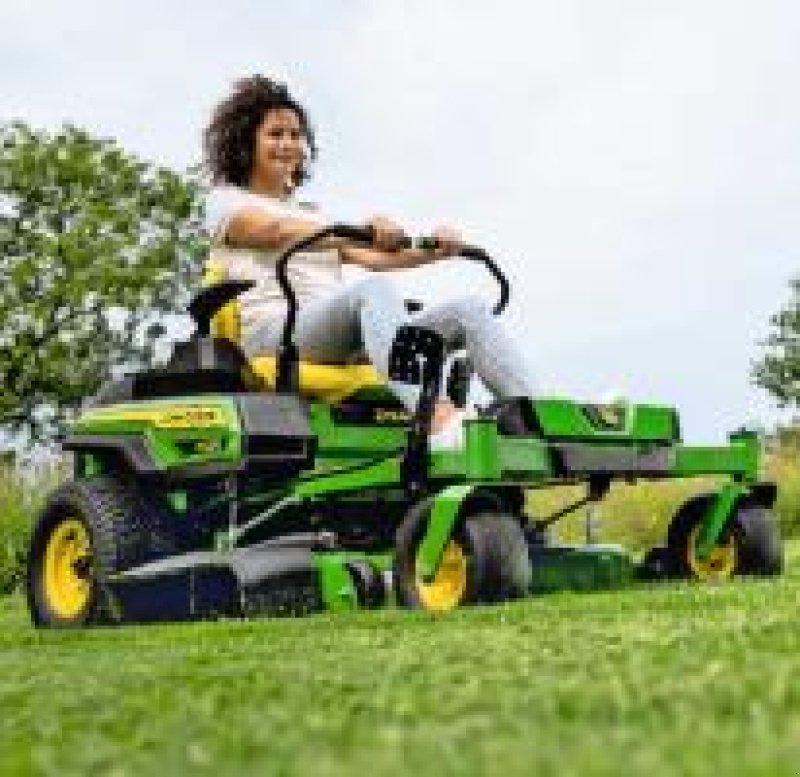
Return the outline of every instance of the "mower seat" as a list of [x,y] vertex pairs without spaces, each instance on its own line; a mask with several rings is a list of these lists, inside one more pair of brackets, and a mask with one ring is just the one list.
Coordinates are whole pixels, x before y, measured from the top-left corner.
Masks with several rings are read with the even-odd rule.
[[[362,389],[385,385],[385,381],[371,364],[330,365],[301,361],[299,366],[300,394],[309,399],[320,399],[330,403],[337,403]],[[240,347],[241,331],[238,301],[234,299],[223,306],[211,319],[211,335],[231,342]],[[264,384],[266,390],[275,390],[277,371],[277,357],[265,355],[247,358],[253,372]],[[219,260],[209,259],[206,263],[203,275],[203,285],[209,285],[226,279],[225,268]]]

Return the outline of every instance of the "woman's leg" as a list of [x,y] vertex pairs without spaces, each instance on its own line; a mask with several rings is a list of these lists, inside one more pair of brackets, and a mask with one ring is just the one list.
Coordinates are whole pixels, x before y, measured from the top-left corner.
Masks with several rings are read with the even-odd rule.
[[467,348],[476,372],[496,398],[531,396],[535,391],[535,383],[529,372],[524,358],[506,332],[504,327],[493,314],[490,305],[484,299],[469,296],[460,298],[424,309],[411,317],[412,323],[432,328],[441,334],[452,348]]
[[[432,328],[443,336],[451,349],[467,347],[477,374],[496,397],[530,396],[534,391],[534,384],[525,367],[523,358],[492,313],[489,304],[477,297],[465,297],[431,307],[409,316],[404,302],[388,279],[377,274],[351,284],[333,296],[299,307],[294,338],[303,358],[322,363],[343,363],[363,347],[377,371],[389,381],[390,388],[409,409],[415,408],[419,390],[413,386],[388,380],[388,356],[397,330],[404,324],[412,323]],[[252,334],[245,343],[245,350],[249,355],[266,352],[272,354],[280,341],[281,325],[269,324]]]
[[[391,390],[410,410],[415,408],[419,391],[417,387],[388,380],[388,367],[389,353],[397,329],[409,321],[404,302],[387,279],[378,274],[355,282],[330,297],[299,306],[296,322],[295,340],[302,358],[317,363],[342,364],[364,349],[375,368],[389,383]],[[249,356],[274,353],[282,334],[282,323],[268,323],[245,338],[244,349]]]

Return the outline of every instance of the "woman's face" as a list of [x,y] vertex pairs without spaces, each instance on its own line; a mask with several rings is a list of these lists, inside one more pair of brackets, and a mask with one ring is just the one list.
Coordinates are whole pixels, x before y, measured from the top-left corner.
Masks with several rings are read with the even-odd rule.
[[298,115],[291,108],[275,108],[267,111],[256,133],[254,161],[254,176],[260,181],[286,191],[294,188],[294,176],[302,163],[305,141]]

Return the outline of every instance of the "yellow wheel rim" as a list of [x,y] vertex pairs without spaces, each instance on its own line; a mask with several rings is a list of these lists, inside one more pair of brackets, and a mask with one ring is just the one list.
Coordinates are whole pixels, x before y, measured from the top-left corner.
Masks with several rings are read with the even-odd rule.
[[79,615],[88,604],[91,594],[91,585],[88,573],[88,566],[91,556],[90,540],[87,530],[82,522],[74,518],[67,518],[56,525],[46,544],[43,573],[45,596],[48,606],[56,616],[66,620],[72,619]]
[[416,575],[416,583],[420,601],[425,610],[443,612],[457,607],[463,599],[467,589],[467,558],[460,546],[452,539],[445,548],[434,577],[431,581],[425,582],[418,571]]
[[701,524],[697,524],[692,530],[689,536],[686,553],[688,566],[695,578],[705,582],[719,582],[729,580],[733,575],[736,568],[737,556],[736,541],[732,533],[720,544],[715,545],[711,550],[706,559],[697,558],[696,551],[697,538],[700,532]]

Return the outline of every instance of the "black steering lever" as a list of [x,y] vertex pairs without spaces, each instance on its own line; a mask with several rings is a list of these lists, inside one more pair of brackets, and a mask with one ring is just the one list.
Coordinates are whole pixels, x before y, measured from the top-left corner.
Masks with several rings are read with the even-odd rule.
[[[293,341],[298,305],[297,298],[288,277],[287,266],[292,256],[328,238],[337,238],[368,246],[374,243],[375,233],[373,227],[339,223],[333,223],[289,245],[279,256],[276,263],[277,280],[287,303],[287,308],[278,355],[277,391],[297,392],[299,380],[299,360],[297,348]],[[493,309],[494,315],[499,315],[507,306],[510,295],[510,286],[506,276],[486,251],[476,246],[463,245],[456,256],[483,263],[500,286],[500,297]],[[400,248],[417,248],[425,250],[435,250],[438,244],[434,237],[406,238],[400,243]]]

